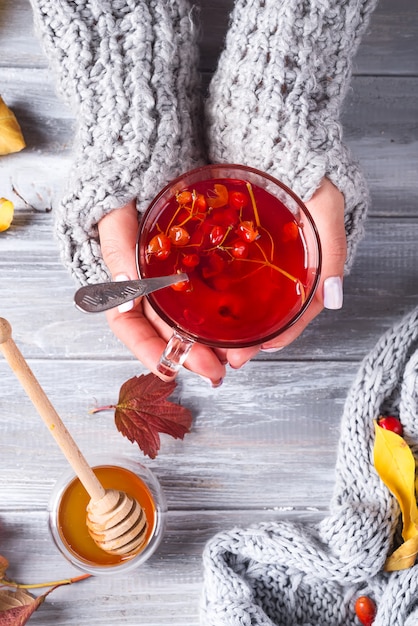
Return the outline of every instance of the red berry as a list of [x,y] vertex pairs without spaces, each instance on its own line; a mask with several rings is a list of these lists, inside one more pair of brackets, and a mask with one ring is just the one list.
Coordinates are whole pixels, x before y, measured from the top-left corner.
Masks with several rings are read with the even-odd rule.
[[233,257],[239,259],[246,258],[248,255],[248,244],[244,241],[240,239],[236,239],[238,240],[233,241],[231,246],[231,250],[230,250]]
[[195,207],[198,211],[202,212],[206,211],[208,207],[207,202],[203,194],[198,194],[195,201]]
[[284,225],[282,231],[282,240],[285,242],[292,241],[297,239],[299,234],[299,229],[296,223],[294,222],[289,222],[285,224]]
[[210,238],[210,242],[215,246],[216,246],[222,243],[225,237],[226,231],[224,227],[219,225],[215,225],[211,230],[209,237]]
[[241,209],[245,207],[248,203],[248,198],[246,194],[240,191],[234,191],[230,193],[229,198],[229,202],[231,206],[235,209]]
[[222,257],[215,252],[214,252],[206,259],[206,263],[202,270],[202,274],[205,279],[211,278],[220,274],[225,270],[226,261]]
[[186,268],[193,268],[195,267],[199,264],[200,260],[199,256],[195,253],[191,253],[183,256],[182,263]]
[[171,285],[171,288],[176,291],[191,291],[192,289],[189,280],[185,280]]
[[234,226],[238,221],[239,217],[237,211],[231,208],[225,208],[215,209],[211,212],[211,220],[214,224],[226,226],[226,227],[230,226]]
[[366,596],[361,596],[356,599],[355,605],[355,611],[356,615],[363,626],[371,626],[375,618],[376,614],[376,604],[370,597]]
[[187,244],[190,240],[190,236],[186,229],[177,225],[175,225],[170,227],[168,235],[173,245],[179,246],[183,246]]
[[237,229],[237,233],[242,240],[248,243],[255,241],[259,235],[258,230],[254,227],[254,223],[251,221],[243,221],[238,225]]
[[148,244],[147,249],[147,254],[155,256],[157,259],[162,260],[166,259],[169,256],[171,248],[171,242],[169,238],[163,233],[159,233],[153,237]]
[[400,421],[397,417],[393,416],[383,416],[378,419],[378,425],[387,430],[389,430],[401,436],[403,435],[403,429],[402,425]]
[[176,197],[178,204],[183,205],[190,204],[192,201],[193,197],[191,192],[189,191],[183,191],[179,193],[178,193]]

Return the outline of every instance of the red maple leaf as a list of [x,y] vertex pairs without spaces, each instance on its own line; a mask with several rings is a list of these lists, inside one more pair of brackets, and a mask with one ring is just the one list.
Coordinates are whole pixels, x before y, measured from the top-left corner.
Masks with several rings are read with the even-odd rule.
[[160,446],[160,438],[159,433],[164,433],[181,440],[190,430],[192,422],[192,414],[188,409],[166,399],[172,394],[176,386],[176,381],[164,382],[154,374],[150,373],[131,378],[121,386],[117,405],[95,409],[93,413],[108,408],[115,408],[115,423],[119,432],[133,443],[137,443],[143,453],[153,459],[157,456]]

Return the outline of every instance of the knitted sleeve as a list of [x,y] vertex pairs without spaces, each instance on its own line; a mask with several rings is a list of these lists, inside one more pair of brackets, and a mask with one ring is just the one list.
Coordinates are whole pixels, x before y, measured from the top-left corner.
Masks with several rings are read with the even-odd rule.
[[78,283],[97,282],[108,278],[98,242],[97,223],[106,213],[136,198],[140,209],[172,178],[198,164],[200,157],[196,126],[198,102],[197,45],[188,0],[76,0],[31,0],[36,30],[57,80],[58,91],[74,113],[76,126],[73,149],[74,157],[65,195],[56,210],[55,225],[63,261]]
[[325,175],[338,187],[345,197],[345,223],[348,245],[347,272],[351,265],[356,244],[360,238],[368,201],[368,191],[363,177],[342,141],[342,129],[339,117],[351,72],[353,57],[377,0],[236,0],[225,44],[217,70],[211,82],[207,104],[207,138],[212,162],[244,163],[267,172],[285,182],[306,202],[318,187]]

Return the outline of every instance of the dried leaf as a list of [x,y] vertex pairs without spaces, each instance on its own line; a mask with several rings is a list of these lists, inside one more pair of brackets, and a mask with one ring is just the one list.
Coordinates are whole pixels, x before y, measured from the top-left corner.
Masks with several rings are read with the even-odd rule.
[[417,534],[407,541],[406,541],[396,550],[392,554],[385,562],[384,570],[389,572],[407,569],[414,566],[417,554],[418,554],[418,532]]
[[0,198],[0,232],[7,230],[12,222],[14,213],[14,207],[13,203],[5,198]]
[[26,146],[19,124],[14,114],[7,106],[0,95],[0,155],[6,155],[12,153],[18,152]]
[[417,525],[418,521],[418,510],[415,492],[415,459],[404,438],[391,431],[381,428],[375,421],[374,465],[381,479],[398,501],[401,510],[403,522],[402,537],[406,542],[418,533]]
[[164,382],[152,373],[129,379],[121,387],[118,403],[115,408],[115,421],[117,429],[133,443],[136,442],[142,451],[151,458],[156,458],[160,447],[160,440],[159,433],[164,433],[176,438],[183,439],[184,435],[191,430],[192,418],[191,411],[166,399],[174,392],[176,381]]
[[3,579],[6,571],[9,566],[9,562],[8,561],[4,556],[0,555],[0,579]]
[[0,590],[0,613],[13,608],[22,606],[32,604],[35,598],[28,591],[20,589],[15,590],[17,591],[5,590]]
[[[55,589],[53,588],[36,598],[25,592],[25,596],[30,598],[30,601],[23,603],[19,606],[15,606],[3,611],[0,610],[0,626],[24,626],[32,615],[43,602],[48,594],[52,592]],[[6,594],[11,592],[0,592]],[[16,596],[19,592],[15,592]]]

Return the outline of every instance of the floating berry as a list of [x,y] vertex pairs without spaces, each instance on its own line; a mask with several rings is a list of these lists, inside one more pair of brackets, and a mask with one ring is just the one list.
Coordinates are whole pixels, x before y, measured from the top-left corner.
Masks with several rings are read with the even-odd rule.
[[208,205],[205,196],[202,194],[197,194],[195,202],[195,208],[196,208],[198,212],[206,212]]
[[161,260],[168,258],[171,250],[171,242],[170,238],[163,233],[157,233],[150,241],[147,247],[147,254],[154,256],[158,259]]
[[189,280],[185,280],[171,285],[171,288],[176,291],[190,291],[193,289]]
[[248,205],[248,198],[246,194],[240,191],[234,191],[229,194],[229,200],[230,206],[234,208],[235,209],[241,209]]
[[204,278],[211,278],[218,275],[224,271],[226,265],[226,261],[216,252],[214,252],[207,258],[206,263],[202,270],[202,274]]
[[259,236],[258,230],[255,227],[253,221],[241,221],[237,228],[237,233],[242,240],[248,243],[251,243],[256,240]]
[[228,202],[229,194],[228,190],[226,186],[222,184],[214,183],[214,190],[208,193],[207,204],[212,208],[217,208],[225,206]]
[[191,204],[193,199],[193,197],[192,192],[188,191],[182,191],[176,195],[176,197],[178,204],[182,205]]
[[191,253],[191,254],[184,255],[183,259],[182,260],[182,264],[187,268],[191,268],[191,269],[195,267],[199,264],[200,260],[200,259],[199,255],[195,253]]
[[381,416],[378,420],[378,425],[387,430],[389,430],[401,436],[403,435],[403,427],[400,421],[397,417],[393,416]]
[[249,250],[248,245],[246,242],[241,239],[238,239],[232,242],[230,251],[233,257],[239,259],[247,258]]
[[223,207],[225,208],[215,209],[211,212],[211,221],[215,224],[226,226],[226,227],[231,226],[231,227],[237,224],[239,219],[238,212],[231,208]]
[[178,246],[183,246],[187,244],[190,240],[190,236],[186,229],[180,226],[175,225],[170,227],[168,235],[173,245]]
[[226,228],[220,225],[216,225],[211,228],[210,235],[209,234],[210,242],[215,246],[220,245],[223,241],[225,237],[226,233]]
[[361,596],[356,599],[355,605],[355,611],[356,615],[363,626],[371,626],[375,618],[376,614],[376,604],[370,597],[366,596]]
[[282,240],[285,242],[292,241],[297,239],[299,235],[299,229],[296,223],[294,222],[289,222],[285,224],[284,225],[282,231]]

